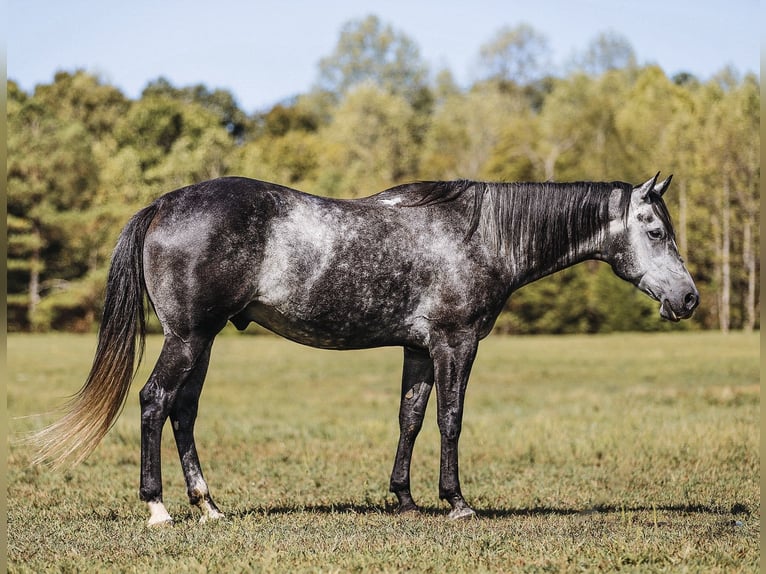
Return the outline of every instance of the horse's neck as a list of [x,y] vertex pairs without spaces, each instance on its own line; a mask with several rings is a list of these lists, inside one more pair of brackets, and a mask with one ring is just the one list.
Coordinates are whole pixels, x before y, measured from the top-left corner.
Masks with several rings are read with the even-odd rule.
[[515,289],[541,278],[590,259],[602,259],[602,252],[609,235],[608,226],[584,231],[576,227],[580,218],[565,210],[556,211],[552,217],[550,211],[531,209],[510,214],[510,209],[518,209],[511,205],[499,207],[490,195],[490,201],[483,208],[492,210],[492,218],[482,217],[482,236],[497,259],[496,264],[505,270],[509,284]]
[[585,261],[595,259],[600,259],[599,250],[595,248],[592,241],[588,240],[573,246],[565,253],[560,254],[553,260],[547,258],[541,259],[511,260],[508,268],[509,282],[515,289]]

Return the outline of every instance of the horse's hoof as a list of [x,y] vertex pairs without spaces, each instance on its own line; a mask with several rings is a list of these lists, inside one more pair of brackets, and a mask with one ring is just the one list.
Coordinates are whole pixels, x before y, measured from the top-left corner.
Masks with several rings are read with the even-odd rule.
[[450,520],[468,520],[476,518],[476,514],[474,510],[467,506],[462,508],[456,508],[451,510],[448,516]]
[[220,512],[216,511],[217,512],[211,512],[207,514],[202,515],[199,521],[200,524],[203,524],[209,521],[216,521],[224,518],[224,514]]
[[397,510],[397,514],[402,515],[416,515],[420,514],[420,509],[417,505],[411,504],[413,505],[399,506]]
[[148,507],[150,511],[150,517],[148,521],[147,526],[151,527],[172,526],[173,522],[172,518],[162,502],[149,502]]
[[224,518],[224,514],[220,512],[220,511],[209,496],[206,496],[198,505],[202,513],[202,515],[199,521],[201,524],[206,522],[218,520]]

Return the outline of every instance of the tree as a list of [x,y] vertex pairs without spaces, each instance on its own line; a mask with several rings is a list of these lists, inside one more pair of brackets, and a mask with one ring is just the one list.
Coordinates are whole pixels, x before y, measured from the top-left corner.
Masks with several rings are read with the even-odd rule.
[[306,106],[300,104],[304,101],[300,99],[293,105],[289,106],[278,104],[265,114],[261,115],[261,132],[267,136],[280,137],[292,131],[309,132],[315,132],[319,128],[321,120]]
[[366,84],[358,87],[350,93],[335,112],[333,123],[322,129],[319,135],[324,143],[320,159],[318,192],[346,197],[357,197],[415,177],[417,170],[418,150],[416,132],[417,115],[404,97],[385,92],[373,84]]
[[433,114],[423,146],[419,175],[425,179],[479,178],[489,175],[486,170],[493,153],[508,124],[520,117],[526,117],[523,98],[501,90],[494,84],[487,84],[475,88],[467,94],[456,93],[446,98]]
[[209,90],[204,84],[198,84],[181,88],[175,87],[163,76],[147,84],[142,93],[142,98],[160,97],[178,100],[184,103],[198,104],[217,117],[220,124],[233,138],[238,139],[244,136],[248,128],[249,122],[247,116],[240,108],[235,98],[230,91],[222,89]]
[[579,71],[590,75],[597,76],[612,70],[628,70],[636,67],[637,63],[635,51],[627,38],[613,31],[599,33],[581,54],[574,57],[569,66],[574,71]]
[[760,140],[759,136],[760,114],[760,98],[757,80],[750,75],[742,82],[737,82],[728,70],[722,76],[709,83],[701,93],[702,101],[706,108],[696,156],[698,171],[697,192],[709,211],[706,244],[712,247],[712,279],[715,286],[715,301],[719,328],[725,332],[738,325],[751,330],[758,322],[757,280],[760,195]]
[[581,73],[554,81],[552,90],[545,97],[541,110],[537,114],[530,110],[525,113],[512,115],[506,120],[503,131],[489,163],[491,176],[500,179],[517,179],[521,176],[541,180],[574,180],[613,179],[626,176],[620,168],[624,163],[625,152],[616,127],[616,115],[629,87],[629,79],[620,72],[613,72],[596,79]]
[[479,66],[483,73],[484,78],[504,83],[514,83],[518,85],[524,85],[539,80],[547,74],[550,67],[550,51],[547,39],[528,24],[521,24],[512,28],[507,26],[500,29],[490,41],[481,47]]
[[253,123],[256,127],[252,138],[235,150],[234,172],[303,189],[313,189],[317,180],[322,144],[318,134],[319,129],[330,124],[332,113],[332,105],[322,92],[313,92],[276,105],[270,110],[255,117]]
[[[500,33],[485,46],[483,76],[467,89],[460,89],[445,69],[430,88],[414,42],[373,17],[346,24],[334,53],[322,61],[320,88],[281,103],[267,112],[248,117],[237,106],[232,94],[200,85],[177,88],[161,77],[148,85],[139,99],[129,100],[118,89],[82,71],[63,72],[28,95],[10,80],[7,87],[8,149],[8,308],[10,329],[87,329],[97,319],[109,256],[119,230],[132,213],[162,193],[191,182],[234,173],[282,183],[321,194],[355,198],[407,180],[463,178],[505,180],[622,180],[640,182],[659,170],[677,176],[665,199],[674,219],[677,241],[703,297],[693,324],[705,328],[759,328],[760,247],[760,91],[757,79],[727,68],[707,83],[683,73],[670,78],[658,66],[636,67],[632,48],[618,35],[605,34],[594,40],[578,61],[577,71],[542,78],[547,49],[537,34]],[[499,325],[514,332],[563,332],[661,328],[654,303],[614,277],[606,266],[587,263],[516,292]]]
[[159,164],[170,151],[177,140],[181,137],[184,127],[183,104],[176,100],[161,96],[149,96],[136,101],[115,128],[115,136],[121,148],[129,147],[134,149],[139,155],[141,172],[146,172]]
[[81,229],[72,225],[72,215],[86,211],[91,204],[97,185],[97,170],[91,151],[91,137],[83,124],[76,120],[66,121],[53,115],[38,97],[27,98],[14,88],[9,99],[8,120],[8,194],[9,244],[12,263],[9,267],[10,305],[18,308],[11,313],[28,326],[34,323],[37,309],[45,292],[57,288],[61,281],[71,279],[87,267],[87,257],[68,247]]
[[215,115],[198,104],[190,104],[181,108],[181,120],[179,134],[157,166],[146,172],[149,182],[164,192],[192,183],[220,177],[227,175],[232,162],[235,145],[226,128],[220,124]]
[[616,116],[617,127],[627,156],[627,163],[631,168],[627,176],[639,181],[647,177],[647,173],[658,171],[677,152],[678,134],[674,127],[685,118],[688,120],[694,112],[693,98],[688,91],[672,82],[659,67],[649,66],[638,72],[635,82],[627,92]]
[[120,151],[128,149],[138,154],[140,168],[146,184],[157,193],[167,191],[193,182],[221,176],[228,173],[235,143],[218,116],[198,103],[187,103],[161,95],[150,95],[136,102],[115,129]]
[[363,19],[348,22],[342,28],[339,40],[332,54],[320,60],[318,87],[322,90],[334,93],[339,100],[355,88],[363,84],[372,84],[386,92],[402,96],[410,103],[415,104],[423,99],[426,90],[427,68],[421,59],[417,45],[406,35],[393,29],[391,25],[385,24],[376,16],[370,15]]
[[105,83],[97,77],[80,70],[73,73],[63,71],[56,73],[53,84],[40,84],[35,90],[34,99],[52,115],[70,121],[77,121],[95,138],[110,137],[115,125],[124,116],[131,104],[118,89]]

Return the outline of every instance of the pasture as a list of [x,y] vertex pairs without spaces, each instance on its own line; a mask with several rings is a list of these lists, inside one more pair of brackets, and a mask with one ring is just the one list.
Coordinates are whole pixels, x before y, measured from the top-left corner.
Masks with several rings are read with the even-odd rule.
[[[461,445],[462,490],[479,515],[476,521],[448,522],[448,505],[438,500],[439,439],[433,395],[412,461],[412,491],[424,511],[418,515],[396,515],[388,484],[398,433],[397,414],[402,353],[400,349],[342,352],[312,350],[271,336],[225,335],[216,340],[197,425],[197,443],[208,484],[226,519],[198,525],[198,512],[189,506],[170,428],[164,433],[162,454],[166,506],[177,522],[171,528],[147,529],[147,509],[138,499],[140,423],[137,395],[159,351],[161,339],[150,336],[144,361],[123,414],[94,454],[82,465],[59,473],[29,465],[31,453],[11,442],[8,461],[8,563],[10,572],[281,572],[324,571],[355,572],[666,571],[757,572],[760,564],[760,395],[759,334],[676,333],[551,337],[490,337],[481,344],[468,389]],[[52,416],[13,418],[51,410],[79,388],[90,366],[96,336],[58,335],[9,335],[7,399],[11,437],[51,422]]]

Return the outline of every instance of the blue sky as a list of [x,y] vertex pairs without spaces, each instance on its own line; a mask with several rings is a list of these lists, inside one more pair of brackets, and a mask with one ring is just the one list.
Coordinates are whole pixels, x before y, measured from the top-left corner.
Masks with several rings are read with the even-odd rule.
[[462,86],[471,84],[480,48],[502,27],[527,23],[546,36],[553,53],[554,65],[561,66],[600,32],[617,31],[631,41],[640,63],[658,63],[669,75],[686,70],[705,80],[729,64],[740,72],[760,72],[761,12],[758,0],[494,0],[389,0],[381,3],[364,0],[262,0],[258,1],[138,0],[111,2],[100,0],[7,0],[6,42],[8,78],[18,81],[24,90],[32,90],[36,84],[50,82],[57,70],[87,69],[120,88],[128,97],[138,97],[148,81],[164,75],[176,86],[202,83],[211,88],[229,88],[247,113],[266,109],[282,99],[308,91],[317,79],[318,59],[333,52],[342,24],[374,13],[414,40],[433,74],[448,67]]

